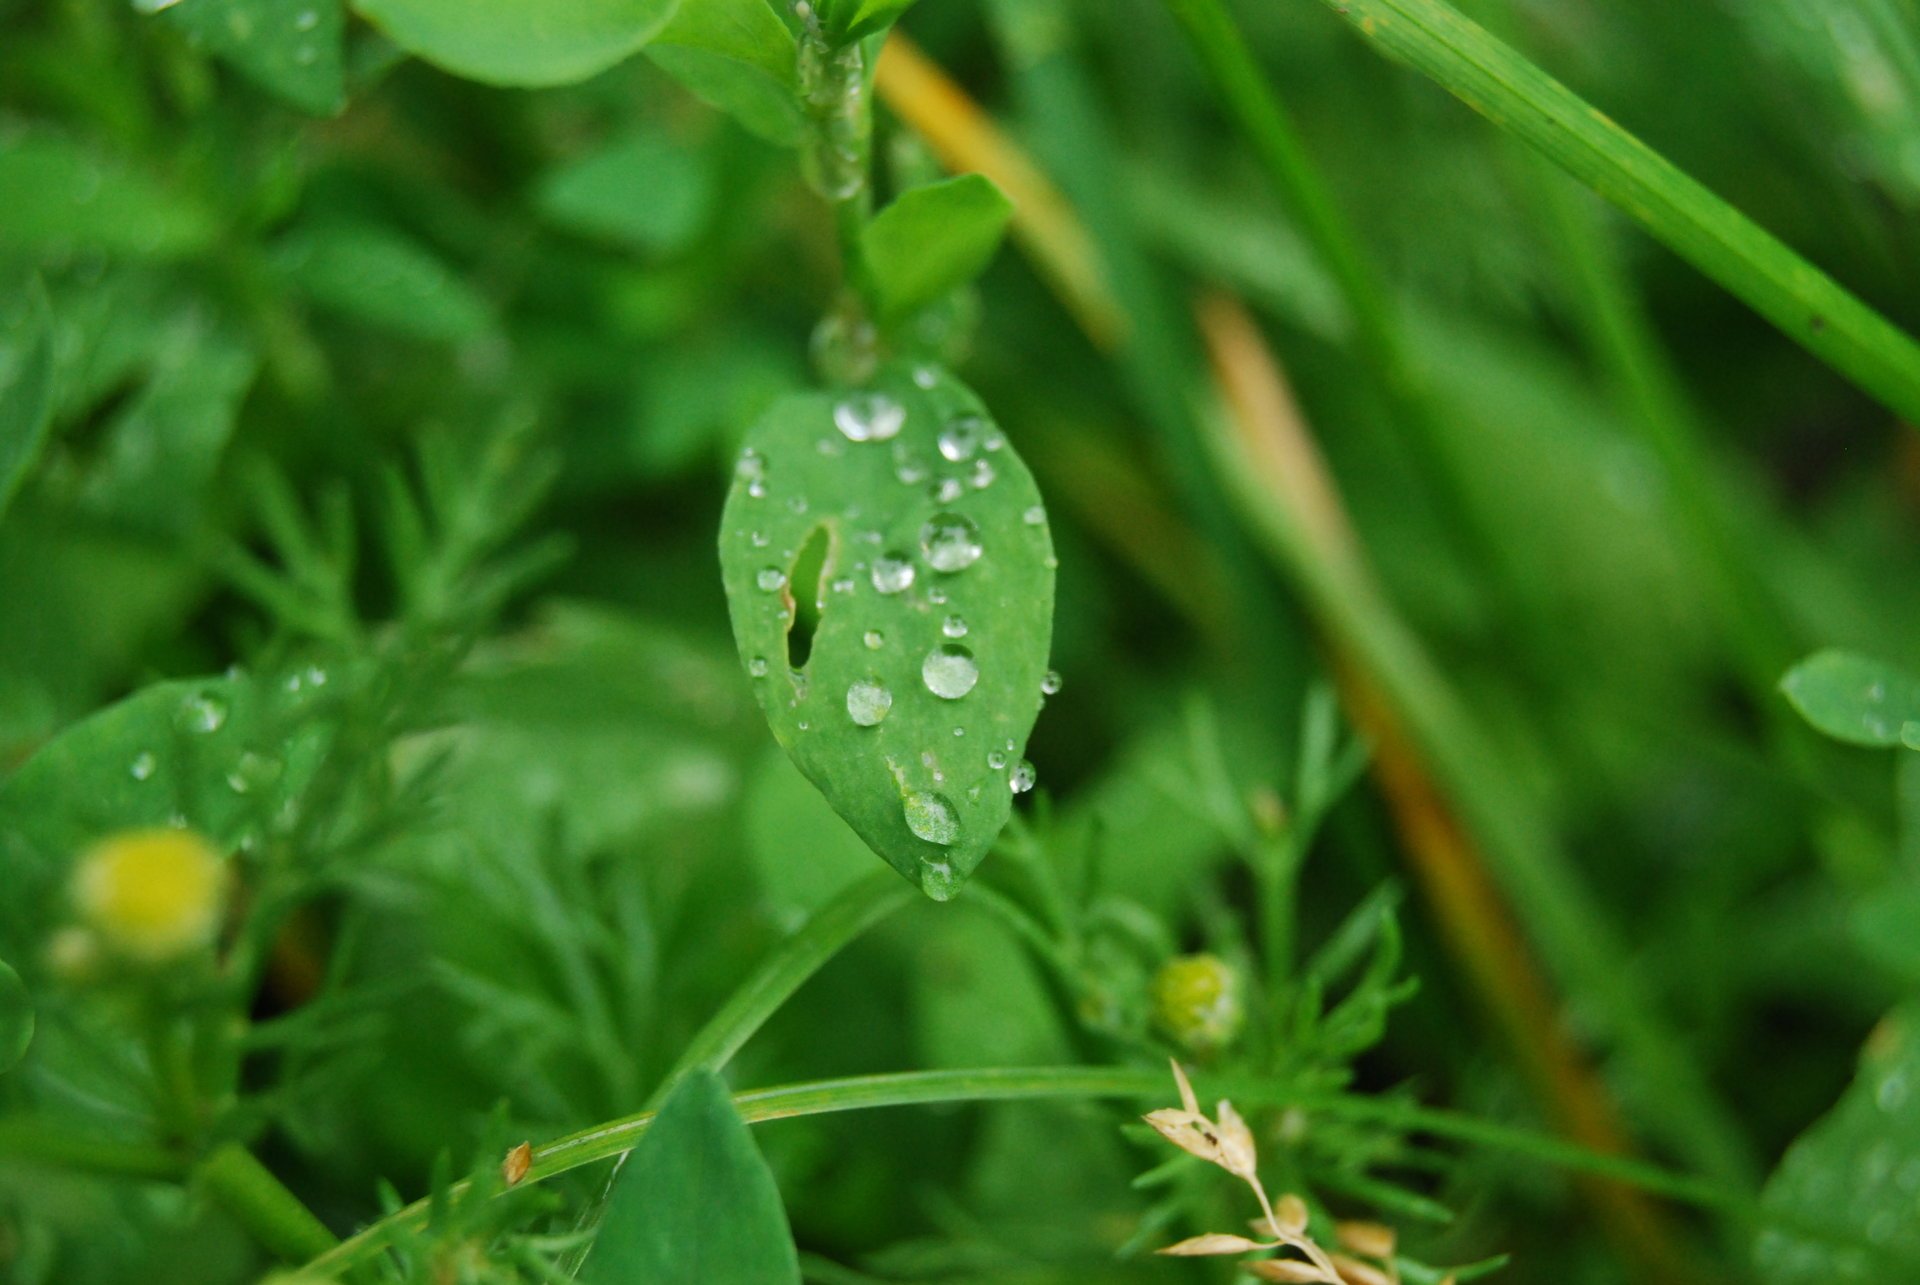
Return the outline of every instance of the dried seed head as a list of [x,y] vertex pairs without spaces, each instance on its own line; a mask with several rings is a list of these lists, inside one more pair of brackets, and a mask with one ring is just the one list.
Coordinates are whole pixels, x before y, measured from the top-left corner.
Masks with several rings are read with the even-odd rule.
[[1266,1281],[1301,1283],[1317,1283],[1321,1285],[1343,1285],[1339,1278],[1314,1263],[1292,1259],[1269,1259],[1243,1265],[1246,1269],[1259,1279]]
[[1182,1149],[1210,1163],[1226,1167],[1217,1128],[1207,1117],[1189,1111],[1173,1109],[1162,1109],[1150,1113],[1142,1118],[1166,1139]]
[[1345,1248],[1359,1255],[1379,1259],[1390,1259],[1395,1252],[1396,1234],[1393,1228],[1379,1223],[1360,1221],[1343,1221],[1336,1224],[1336,1240]]
[[1299,1195],[1285,1192],[1274,1203],[1274,1212],[1277,1225],[1274,1230],[1278,1234],[1289,1236],[1299,1236],[1304,1234],[1310,1218],[1308,1206]]
[[502,1164],[502,1175],[506,1185],[510,1187],[517,1186],[526,1176],[532,1164],[532,1150],[529,1142],[522,1142],[508,1152]]
[[1197,1098],[1185,1073],[1176,1059],[1170,1059],[1170,1063],[1180,1097],[1182,1109],[1188,1113],[1199,1115],[1199,1106]]
[[1373,1265],[1346,1255],[1334,1254],[1332,1261],[1345,1285],[1394,1285],[1393,1280],[1386,1272]]
[[1218,1123],[1217,1132],[1222,1159],[1218,1162],[1231,1173],[1249,1181],[1256,1179],[1257,1157],[1254,1139],[1250,1129],[1228,1101],[1222,1099],[1217,1106]]
[[1232,1234],[1210,1233],[1190,1238],[1156,1251],[1159,1255],[1174,1256],[1207,1256],[1237,1254],[1276,1247],[1278,1242],[1263,1242]]

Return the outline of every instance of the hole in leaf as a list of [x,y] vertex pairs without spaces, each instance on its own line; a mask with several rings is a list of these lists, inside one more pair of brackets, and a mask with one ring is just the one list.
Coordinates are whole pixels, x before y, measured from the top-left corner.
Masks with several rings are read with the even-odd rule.
[[810,656],[812,645],[827,601],[832,533],[824,523],[813,530],[801,548],[791,570],[789,588],[794,604],[792,622],[787,637],[789,667],[796,671],[803,669]]

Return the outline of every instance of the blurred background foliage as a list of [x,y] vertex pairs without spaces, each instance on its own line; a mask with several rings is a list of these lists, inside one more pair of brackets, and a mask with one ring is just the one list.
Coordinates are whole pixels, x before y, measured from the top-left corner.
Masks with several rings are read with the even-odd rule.
[[[168,1008],[224,1096],[209,1128],[244,1139],[336,1230],[377,1215],[380,1183],[416,1195],[435,1169],[633,1111],[756,957],[874,860],[771,744],[729,641],[713,537],[738,436],[775,396],[809,383],[808,338],[838,283],[832,224],[785,152],[701,103],[645,55],[563,89],[495,90],[435,71],[329,4],[273,67],[194,24],[211,0],[144,15],[115,0],[0,0],[0,389],[32,377],[38,318],[51,317],[52,421],[0,523],[0,949],[34,993],[41,1031],[0,1106],[97,1137],[154,1128],[122,994],[61,972],[66,866],[105,830],[182,820],[256,862],[248,966],[179,982]],[[1316,3],[1233,6],[1386,285],[1437,413],[1439,460],[1411,451],[1335,284],[1259,171],[1158,0],[920,0],[907,29],[1057,181],[1093,235],[1128,331],[1115,352],[1091,342],[1026,259],[1006,251],[981,281],[961,370],[1038,476],[1061,560],[1053,663],[1065,676],[1030,744],[1043,787],[979,879],[1018,898],[1035,862],[1091,863],[1075,997],[975,898],[912,906],[828,966],[740,1056],[740,1086],[889,1069],[1146,1058],[1153,969],[1199,948],[1250,967],[1245,824],[1290,792],[1326,651],[1292,585],[1266,568],[1179,426],[1208,374],[1187,304],[1203,290],[1238,296],[1258,315],[1381,583],[1498,753],[1499,789],[1548,819],[1644,994],[1731,1114],[1751,1189],[1847,1090],[1870,1031],[1915,988],[1910,885],[1920,874],[1920,754],[1834,747],[1794,723],[1772,682],[1804,653],[1835,644],[1920,669],[1920,439],[1874,402],[1433,86],[1373,54]],[[1722,0],[1694,3],[1468,3],[1584,95],[1897,322],[1920,323],[1920,20],[1907,0]],[[1226,1280],[1203,1266],[1114,1257],[1155,1197],[1128,1182],[1164,1157],[1117,1134],[1107,1108],[1022,1105],[836,1116],[758,1129],[820,1281]],[[1352,1067],[1357,1083],[1536,1127],[1547,1119],[1419,892],[1400,898],[1404,836],[1376,775],[1329,803],[1299,888],[1299,938],[1315,949],[1368,897],[1401,900],[1413,997]],[[244,1281],[265,1266],[231,1220],[167,1182],[85,1176],[14,1150],[0,1126],[0,1277],[23,1282]],[[1514,1254],[1507,1280],[1637,1280],[1581,1189],[1525,1157],[1411,1147],[1397,1181],[1459,1214],[1416,1240],[1428,1262]],[[1917,1212],[1920,1136],[1883,1087],[1911,1035],[1895,1022],[1856,1092],[1782,1175],[1781,1205],[1856,1233]],[[1583,252],[1621,272],[1698,442],[1730,556],[1704,539],[1634,397],[1591,340]],[[1664,1086],[1622,1074],[1610,1086],[1646,1155],[1692,1166],[1647,1108]],[[1886,1280],[1795,1244],[1776,1248],[1765,1280]],[[1686,1223],[1721,1279],[1748,1279],[1745,1224]],[[896,177],[931,168],[924,144],[882,109],[876,153]],[[1562,995],[1571,1043],[1591,1037],[1592,996]],[[251,1018],[245,1036],[205,1036],[207,1010]]]

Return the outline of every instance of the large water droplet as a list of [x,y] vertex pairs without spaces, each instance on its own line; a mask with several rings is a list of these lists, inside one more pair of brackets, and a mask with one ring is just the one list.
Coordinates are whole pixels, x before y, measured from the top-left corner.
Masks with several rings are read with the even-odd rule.
[[196,693],[185,698],[178,709],[177,721],[184,730],[197,733],[211,733],[219,730],[225,724],[228,714],[228,708],[224,699],[212,693]]
[[849,716],[855,724],[864,727],[876,726],[885,719],[892,705],[892,695],[885,686],[875,681],[859,680],[851,684],[847,692],[846,703]]
[[1013,768],[1009,775],[1008,782],[1011,793],[1018,794],[1030,791],[1037,782],[1037,771],[1030,761],[1022,759]]
[[1058,671],[1050,669],[1044,674],[1040,685],[1042,693],[1046,695],[1052,695],[1058,693],[1061,689],[1063,680]]
[[928,562],[935,570],[947,573],[957,572],[971,566],[982,555],[982,544],[978,529],[970,519],[952,513],[941,513],[923,525],[920,538]]
[[133,759],[129,769],[131,777],[137,781],[147,781],[153,776],[157,765],[155,755],[149,751],[142,751]]
[[906,411],[898,402],[883,393],[867,393],[853,396],[839,403],[835,408],[833,415],[835,425],[846,438],[853,442],[883,441],[895,437],[903,426]]
[[913,563],[903,555],[894,552],[875,557],[871,570],[871,579],[875,589],[882,594],[894,594],[904,591],[914,583],[915,569]]
[[984,424],[978,417],[966,416],[954,420],[941,430],[937,439],[938,449],[944,458],[952,462],[960,462],[971,458],[977,451],[983,432]]
[[910,830],[918,837],[928,842],[944,846],[950,845],[958,839],[960,829],[957,817],[952,806],[944,797],[930,792],[916,791],[907,794],[903,800],[904,818]]
[[965,696],[973,689],[979,679],[979,671],[971,652],[966,648],[957,644],[945,644],[928,653],[922,665],[922,677],[929,690],[943,699],[956,700]]
[[768,567],[761,570],[756,577],[756,583],[762,591],[775,592],[784,588],[787,583],[787,577],[784,571],[776,567]]

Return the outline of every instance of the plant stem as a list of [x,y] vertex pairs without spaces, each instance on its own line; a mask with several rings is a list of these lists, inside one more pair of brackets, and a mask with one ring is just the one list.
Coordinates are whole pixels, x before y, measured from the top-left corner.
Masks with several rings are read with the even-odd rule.
[[658,1106],[686,1075],[700,1069],[720,1071],[744,1043],[811,977],[844,947],[882,919],[919,897],[918,891],[890,871],[881,871],[856,881],[816,911],[799,931],[781,943],[753,972],[693,1038],[650,1097],[649,1105]]
[[287,1262],[299,1262],[333,1251],[341,1242],[263,1165],[246,1148],[230,1142],[214,1151],[194,1170],[197,1183],[266,1249]]
[[1906,420],[1920,426],[1920,345],[1797,254],[1507,45],[1441,0],[1324,0],[1372,45],[1415,68],[1497,125],[1523,140],[1638,221],[1648,232]]
[[40,1164],[138,1179],[171,1180],[180,1178],[188,1168],[177,1154],[165,1148],[90,1137],[75,1132],[70,1124],[30,1118],[0,1119],[0,1155],[24,1164]]

